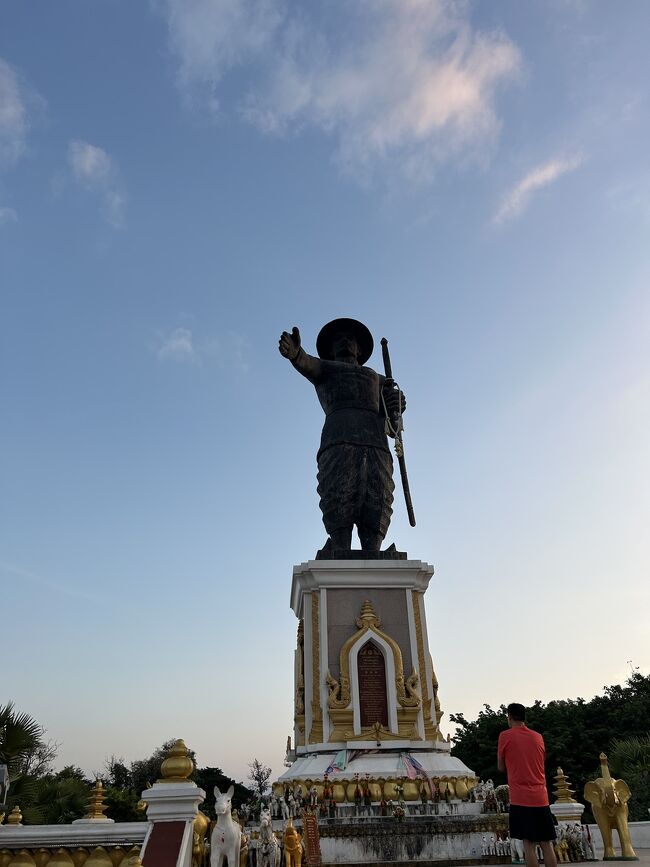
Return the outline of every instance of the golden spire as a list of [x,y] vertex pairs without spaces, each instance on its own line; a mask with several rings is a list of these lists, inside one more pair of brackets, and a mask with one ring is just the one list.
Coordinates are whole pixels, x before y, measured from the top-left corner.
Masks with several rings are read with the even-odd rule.
[[20,808],[17,804],[12,810],[7,819],[7,825],[18,825],[22,824],[22,813]]
[[86,819],[106,819],[105,813],[108,808],[103,802],[104,794],[103,782],[99,778],[96,782],[87,805],[87,811],[84,817]]
[[189,751],[182,739],[177,739],[161,766],[161,773],[162,779],[158,782],[168,782],[173,783],[182,782],[186,782],[194,770],[194,764],[189,754]]
[[360,614],[356,621],[357,625],[360,629],[365,628],[367,629],[372,626],[379,628],[381,621],[380,619],[376,614],[370,600],[365,600],[362,606]]
[[576,791],[570,788],[570,782],[560,767],[558,767],[557,772],[554,778],[554,794],[556,803],[577,803],[572,796]]

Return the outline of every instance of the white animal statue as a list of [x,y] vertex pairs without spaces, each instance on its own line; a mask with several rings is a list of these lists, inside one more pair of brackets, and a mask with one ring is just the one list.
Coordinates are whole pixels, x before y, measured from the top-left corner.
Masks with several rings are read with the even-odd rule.
[[[263,809],[260,814],[260,829],[258,843],[258,859],[257,861],[258,867],[280,867],[281,857],[281,850],[280,845],[273,831],[272,825],[271,812],[267,809]],[[283,797],[281,802],[286,804]]]
[[288,803],[289,817],[293,819],[296,817],[296,801],[294,797],[293,793],[290,792],[288,799]]
[[218,818],[211,837],[211,848],[210,861],[211,867],[223,867],[226,857],[229,867],[239,867],[241,840],[241,826],[233,820],[231,813],[232,805],[231,801],[235,786],[231,785],[226,793],[222,794],[216,785],[214,789],[215,799],[215,813]]
[[588,825],[581,825],[581,837],[584,854],[586,860],[596,860],[595,849]]
[[522,841],[516,838],[511,838],[510,842],[511,850],[511,858],[513,863],[522,863],[524,860],[523,849],[523,845]]
[[286,800],[283,796],[278,799],[281,813],[281,818],[285,821],[289,819],[289,806]]

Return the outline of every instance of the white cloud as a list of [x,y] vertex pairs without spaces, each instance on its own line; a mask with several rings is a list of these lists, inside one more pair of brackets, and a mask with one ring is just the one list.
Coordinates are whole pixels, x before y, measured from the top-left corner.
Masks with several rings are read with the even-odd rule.
[[500,224],[521,214],[529,204],[531,198],[537,191],[554,182],[563,175],[578,168],[583,163],[583,156],[579,154],[568,158],[557,158],[539,165],[528,172],[504,197],[501,204],[493,218],[493,223]]
[[282,18],[282,3],[277,0],[161,0],[167,16],[171,46],[179,61],[179,82],[187,95],[197,84],[207,98],[207,105],[214,111],[218,106],[216,88],[224,74],[234,67],[253,59],[269,44]]
[[162,335],[157,354],[159,360],[171,360],[181,362],[185,362],[200,363],[199,357],[194,346],[192,331],[188,328],[180,327],[175,329],[166,335]]
[[6,61],[0,59],[0,164],[12,164],[21,156],[25,148],[25,140],[28,124],[25,92],[16,72]]
[[102,200],[108,222],[117,229],[123,225],[126,200],[117,168],[113,160],[104,149],[81,140],[73,140],[69,142],[68,153],[68,162],[74,178],[83,188],[100,196]]
[[192,329],[182,325],[166,333],[159,333],[153,348],[160,361],[174,361],[182,363],[190,363],[200,366],[205,365],[234,370],[240,373],[247,373],[249,369],[249,348],[247,338],[243,335],[232,331],[215,336],[204,336],[197,339]]
[[251,82],[241,110],[244,117],[266,133],[281,133],[312,127],[334,137],[337,157],[344,167],[362,177],[389,163],[411,177],[429,179],[439,162],[453,158],[486,157],[501,127],[495,108],[496,87],[518,75],[520,52],[507,36],[499,31],[476,32],[470,24],[467,4],[438,0],[359,0],[355,4],[334,0],[326,7],[332,21],[323,21],[324,12],[308,4],[290,15],[279,0],[211,0],[165,0],[172,47],[179,60],[179,78],[185,89],[210,84],[212,94],[223,75],[236,64],[250,63]]
[[9,223],[14,223],[18,221],[18,216],[16,211],[12,208],[5,206],[0,206],[0,227]]

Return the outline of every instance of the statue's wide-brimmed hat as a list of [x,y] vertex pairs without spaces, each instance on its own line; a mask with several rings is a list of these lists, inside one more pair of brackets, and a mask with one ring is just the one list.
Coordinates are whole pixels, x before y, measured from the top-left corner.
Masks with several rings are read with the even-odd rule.
[[316,343],[317,351],[320,358],[333,361],[332,346],[333,340],[337,334],[343,331],[353,334],[359,347],[359,364],[363,365],[372,355],[374,344],[373,338],[369,330],[364,324],[357,320],[349,318],[338,318],[327,323],[319,332]]

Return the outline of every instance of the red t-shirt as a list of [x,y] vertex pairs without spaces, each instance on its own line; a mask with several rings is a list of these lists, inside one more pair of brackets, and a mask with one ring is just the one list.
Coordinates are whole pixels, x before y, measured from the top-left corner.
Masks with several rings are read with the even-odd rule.
[[532,807],[548,806],[549,802],[544,769],[545,753],[544,741],[541,735],[525,726],[516,726],[500,733],[498,741],[498,756],[504,758],[508,779],[510,803],[514,805]]

